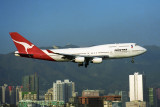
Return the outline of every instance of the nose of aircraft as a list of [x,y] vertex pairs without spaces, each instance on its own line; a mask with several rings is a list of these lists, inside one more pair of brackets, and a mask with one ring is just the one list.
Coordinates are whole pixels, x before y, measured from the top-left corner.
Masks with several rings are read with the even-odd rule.
[[141,50],[144,54],[147,50],[147,49],[143,47],[141,47]]

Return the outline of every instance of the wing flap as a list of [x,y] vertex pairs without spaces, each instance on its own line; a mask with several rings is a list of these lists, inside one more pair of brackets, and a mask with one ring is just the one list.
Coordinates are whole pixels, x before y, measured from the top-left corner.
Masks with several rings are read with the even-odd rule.
[[85,59],[91,59],[95,57],[104,58],[109,58],[109,56],[98,56],[94,55],[96,56],[83,55],[71,54],[59,53],[55,53],[53,54],[63,55],[65,57],[63,58],[74,59],[76,57],[85,57]]
[[95,56],[97,55],[93,56],[87,55],[73,54],[60,53],[52,52],[51,50],[47,50],[49,54],[50,53],[64,56],[61,58],[72,60],[76,58],[77,57],[85,57],[85,59],[90,60],[91,60],[95,57],[104,58],[109,58],[109,56]]

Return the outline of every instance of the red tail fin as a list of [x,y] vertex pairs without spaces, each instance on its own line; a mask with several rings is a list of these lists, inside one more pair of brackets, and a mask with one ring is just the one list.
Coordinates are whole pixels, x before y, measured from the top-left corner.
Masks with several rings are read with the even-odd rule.
[[34,45],[29,41],[19,34],[20,33],[14,32],[10,32],[11,37],[15,45],[16,46],[19,53],[27,54],[40,53],[43,51],[41,50],[37,47]]
[[31,58],[40,59],[46,60],[55,61],[54,59],[49,56],[40,49],[33,44],[22,36],[16,32],[10,32],[11,37],[13,41],[17,48],[18,52],[19,53],[15,53],[18,54],[23,57],[27,57]]

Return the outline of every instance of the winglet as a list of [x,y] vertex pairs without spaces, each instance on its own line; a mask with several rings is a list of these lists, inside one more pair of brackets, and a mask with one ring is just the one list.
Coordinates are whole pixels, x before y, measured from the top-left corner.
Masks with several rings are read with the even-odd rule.
[[47,52],[50,53],[55,53],[51,51],[52,50],[47,49]]

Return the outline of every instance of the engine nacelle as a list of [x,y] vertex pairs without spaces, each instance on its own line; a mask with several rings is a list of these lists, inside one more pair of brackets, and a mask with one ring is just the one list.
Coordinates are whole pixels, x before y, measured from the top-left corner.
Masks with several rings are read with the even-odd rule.
[[99,64],[97,63],[102,63],[102,58],[100,58],[96,57],[98,58],[92,58],[94,59],[90,62],[94,63]]
[[83,63],[85,60],[85,58],[83,57],[76,57],[75,60],[75,62],[79,63]]

